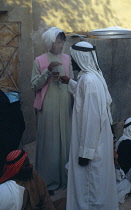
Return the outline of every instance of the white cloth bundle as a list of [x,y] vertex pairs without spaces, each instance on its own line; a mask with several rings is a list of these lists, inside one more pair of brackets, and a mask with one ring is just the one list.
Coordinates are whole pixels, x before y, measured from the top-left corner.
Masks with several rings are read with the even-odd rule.
[[2,184],[0,184],[0,210],[21,210],[23,202],[23,198],[24,190],[25,188],[15,183],[17,182],[11,180],[9,181],[8,181]]

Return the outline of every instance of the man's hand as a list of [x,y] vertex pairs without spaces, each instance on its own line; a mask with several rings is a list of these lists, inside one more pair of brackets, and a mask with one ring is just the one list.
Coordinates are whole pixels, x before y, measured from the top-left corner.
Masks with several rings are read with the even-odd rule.
[[118,155],[116,151],[114,151],[114,163],[117,164],[118,164]]
[[84,158],[79,157],[78,162],[79,165],[82,166],[87,166],[89,163],[90,159]]
[[60,76],[59,79],[61,82],[61,83],[68,84],[70,79],[69,77],[65,76]]
[[63,63],[55,62],[51,62],[49,66],[48,65],[48,70],[51,72],[55,66],[63,65],[61,64]]

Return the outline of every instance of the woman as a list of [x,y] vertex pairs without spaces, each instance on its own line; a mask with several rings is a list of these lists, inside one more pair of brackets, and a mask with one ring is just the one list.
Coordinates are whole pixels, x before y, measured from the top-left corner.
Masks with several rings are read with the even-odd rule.
[[70,143],[71,125],[71,114],[72,110],[71,105],[71,97],[68,91],[67,84],[62,84],[59,80],[59,76],[63,76],[65,75],[71,78],[73,77],[73,73],[71,67],[70,59],[68,55],[62,53],[62,52],[66,37],[63,31],[56,27],[52,27],[43,34],[42,38],[48,52],[36,58],[34,62],[33,67],[31,82],[31,87],[36,91],[36,96],[34,106],[39,111],[38,116],[37,141],[36,160],[36,168],[39,172],[45,181],[48,187],[48,190],[54,190],[60,187],[66,186],[66,176],[64,167],[68,160],[69,148]]

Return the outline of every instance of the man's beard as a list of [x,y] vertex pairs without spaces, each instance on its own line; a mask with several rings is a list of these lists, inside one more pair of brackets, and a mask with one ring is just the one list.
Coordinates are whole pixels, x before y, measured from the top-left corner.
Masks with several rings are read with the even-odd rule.
[[24,170],[20,170],[18,174],[13,178],[15,178],[22,181],[26,181],[32,178],[33,176],[33,168],[27,168]]

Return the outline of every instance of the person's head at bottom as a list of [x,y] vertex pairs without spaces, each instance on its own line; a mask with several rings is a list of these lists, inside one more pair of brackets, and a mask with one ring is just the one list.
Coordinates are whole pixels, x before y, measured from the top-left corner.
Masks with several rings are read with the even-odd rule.
[[30,164],[28,157],[28,153],[22,150],[14,150],[7,155],[3,173],[2,177],[0,179],[0,183],[2,183],[8,180],[13,180],[14,178],[18,178],[20,180],[26,180],[31,178],[32,176],[33,168],[32,164]]

